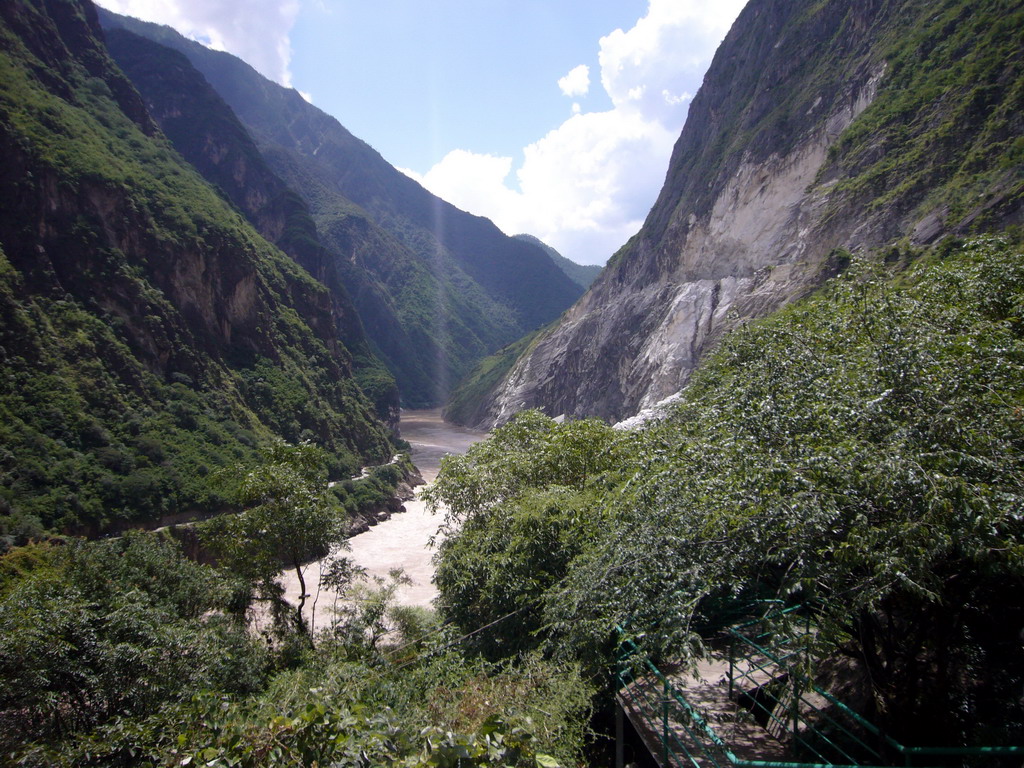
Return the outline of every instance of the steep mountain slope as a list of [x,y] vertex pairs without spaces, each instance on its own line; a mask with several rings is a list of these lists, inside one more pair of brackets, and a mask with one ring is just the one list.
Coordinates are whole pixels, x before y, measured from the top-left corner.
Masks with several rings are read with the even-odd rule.
[[539,406],[552,414],[590,415],[618,421],[682,388],[703,353],[734,326],[806,294],[843,264],[841,249],[865,251],[889,246],[904,237],[923,244],[948,234],[997,228],[1021,220],[1024,174],[1024,6],[1011,0],[873,0],[852,4],[843,0],[750,0],[717,53],[673,153],[664,188],[640,232],[615,255],[598,280],[552,331],[536,341],[474,413],[482,424],[501,423],[523,407]]
[[149,113],[182,156],[231,201],[265,238],[277,245],[331,290],[334,317],[339,336],[353,356],[357,380],[366,394],[373,400],[381,418],[397,426],[400,399],[393,379],[369,348],[360,319],[336,268],[338,259],[324,249],[306,203],[269,168],[251,138],[229,107],[182,54],[123,29],[114,29],[105,36],[109,52],[142,95]]
[[147,112],[141,98],[105,52],[94,7],[85,0],[11,0],[0,5],[0,191],[0,437],[0,536],[18,540],[46,528],[95,533],[217,510],[224,503],[210,477],[218,467],[250,457],[256,445],[274,437],[315,440],[330,451],[332,475],[341,477],[366,461],[381,461],[392,451],[387,432],[353,379],[351,357],[337,340],[328,292],[290,259],[257,234],[172,148]]
[[166,28],[100,12],[106,27],[124,27],[184,53],[224,99],[251,133],[271,167],[307,201],[325,244],[338,256],[337,263],[375,349],[396,376],[406,404],[438,404],[474,362],[495,349],[554,319],[579,296],[580,290],[539,247],[506,237],[488,220],[462,212],[434,196],[388,164],[378,153],[344,129],[337,121],[306,102],[296,91],[277,86],[231,55],[210,50]]
[[543,249],[563,272],[584,289],[588,288],[601,272],[602,267],[595,265],[587,265],[579,264],[561,255],[557,250],[531,235],[527,234],[514,235],[516,240],[531,243]]

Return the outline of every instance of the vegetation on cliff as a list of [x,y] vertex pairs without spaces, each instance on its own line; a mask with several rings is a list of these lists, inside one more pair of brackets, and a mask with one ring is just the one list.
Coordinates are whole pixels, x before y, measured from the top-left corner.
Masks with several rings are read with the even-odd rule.
[[558,424],[536,412],[526,412],[460,458],[447,458],[429,497],[450,507],[448,535],[439,552],[440,615],[463,629],[498,622],[476,645],[491,658],[540,647],[560,658],[607,659],[616,622],[637,634],[654,654],[698,655],[702,637],[752,601],[767,598],[812,605],[827,652],[849,659],[869,682],[869,716],[904,743],[1015,743],[1024,738],[1024,715],[1018,695],[1024,674],[1018,643],[1024,582],[1024,421],[1020,418],[1024,385],[1024,257],[1019,248],[991,238],[960,245],[948,240],[903,275],[860,261],[815,297],[732,333],[699,371],[668,418],[635,432],[618,432],[594,420]]
[[438,406],[478,359],[557,317],[581,292],[540,247],[505,236],[491,221],[464,212],[437,198],[387,163],[377,152],[292,90],[276,85],[233,56],[206,48],[171,29],[100,11],[106,28],[123,27],[183,53],[228,103],[256,141],[267,163],[309,206],[323,242],[335,256],[334,265],[352,297],[374,351],[395,375],[406,407]]
[[871,2],[853,5],[840,0],[794,4],[776,1],[750,5],[725,41],[691,110],[693,116],[675,148],[666,184],[638,239],[614,257],[627,260],[645,243],[676,242],[684,230],[668,232],[692,214],[699,218],[709,212],[719,191],[742,163],[784,156],[849,104],[871,78],[877,78],[877,96],[829,149],[829,157],[811,190],[827,199],[826,219],[849,219],[854,226],[877,230],[870,245],[877,247],[911,231],[922,217],[942,209],[940,232],[998,230],[1008,213],[1019,208],[1024,183],[1021,136],[1024,131],[1024,62],[1020,55],[1024,8],[1012,0]]
[[208,480],[217,468],[252,456],[257,446],[275,436],[293,442],[311,438],[326,449],[331,477],[349,477],[364,463],[384,463],[392,454],[389,436],[353,378],[350,355],[336,340],[326,290],[290,259],[260,237],[168,144],[100,43],[92,6],[62,1],[45,5],[5,3],[0,18],[0,149],[5,161],[0,183],[0,354],[3,360],[0,393],[0,535],[6,545],[54,529],[93,534],[174,516],[219,511],[226,502]]
[[178,52],[123,29],[113,29],[106,33],[106,44],[116,62],[140,92],[149,113],[182,156],[249,220],[258,232],[281,249],[329,289],[337,334],[351,355],[356,380],[376,407],[379,417],[386,422],[397,422],[399,395],[393,378],[370,350],[359,315],[337,271],[338,257],[325,249],[306,203],[269,168],[247,131],[229,107],[184,56]]
[[931,232],[921,228],[914,234],[929,241],[942,231],[976,232],[999,227],[1005,218],[1020,210],[1024,196],[1024,37],[1024,10],[1019,3],[994,0],[967,3],[957,0],[937,3],[910,2],[904,15],[883,34],[885,84],[875,101],[830,150],[830,160],[818,175],[821,182],[838,179],[837,199],[873,215],[879,212],[911,217],[915,224],[925,213],[937,216]]
[[484,421],[486,415],[481,409],[487,397],[506,375],[518,359],[528,350],[535,339],[547,329],[540,329],[500,349],[478,362],[471,372],[454,388],[444,409],[445,418],[453,423],[465,425],[475,425]]

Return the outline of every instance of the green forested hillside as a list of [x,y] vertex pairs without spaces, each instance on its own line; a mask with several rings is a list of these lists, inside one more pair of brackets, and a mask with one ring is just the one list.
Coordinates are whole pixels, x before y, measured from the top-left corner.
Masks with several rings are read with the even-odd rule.
[[563,256],[556,250],[532,235],[520,234],[513,237],[518,240],[530,243],[543,249],[560,269],[583,289],[587,288],[601,272],[601,266],[578,264]]
[[338,273],[339,258],[325,249],[306,203],[269,168],[251,137],[228,106],[183,55],[121,28],[106,33],[106,44],[114,59],[139,91],[150,114],[183,157],[241,211],[260,234],[279,247],[329,289],[337,334],[352,356],[357,381],[376,406],[380,418],[393,424],[398,419],[399,395],[392,376],[371,351],[358,313],[344,285],[346,276]]
[[457,382],[485,355],[554,319],[577,298],[582,290],[559,269],[542,249],[506,236],[489,220],[463,212],[434,196],[386,162],[377,152],[293,91],[276,85],[234,56],[205,48],[170,29],[101,11],[102,22],[110,29],[123,27],[184,53],[232,108],[256,140],[267,162],[307,202],[325,246],[336,256],[334,264],[359,313],[374,350],[397,379],[406,406],[441,405]]
[[463,457],[448,457],[430,497],[449,505],[449,524],[437,571],[441,616],[464,628],[481,626],[514,612],[518,618],[476,639],[479,650],[496,658],[538,647],[563,658],[608,659],[614,624],[621,624],[661,658],[699,655],[703,639],[758,599],[808,605],[820,629],[821,655],[846,659],[865,688],[866,716],[909,745],[1015,744],[1024,740],[1024,714],[1018,694],[1024,675],[1019,643],[1024,583],[1024,402],[1024,258],[1019,245],[988,238],[961,245],[948,240],[904,274],[859,261],[815,297],[732,333],[700,369],[669,417],[635,432],[617,432],[595,420],[558,424],[534,411],[521,415]]
[[274,436],[293,441],[312,439],[328,449],[333,476],[349,474],[363,462],[385,460],[391,453],[389,437],[353,378],[350,354],[337,342],[326,290],[291,260],[259,236],[172,148],[154,125],[137,93],[105,53],[92,6],[58,0],[48,3],[10,2],[0,8],[0,153],[5,161],[0,176],[0,345],[3,364],[0,380],[0,533],[8,543],[51,529],[93,533],[155,522],[163,517],[214,512],[224,505],[208,478],[218,467],[250,456],[256,446]]

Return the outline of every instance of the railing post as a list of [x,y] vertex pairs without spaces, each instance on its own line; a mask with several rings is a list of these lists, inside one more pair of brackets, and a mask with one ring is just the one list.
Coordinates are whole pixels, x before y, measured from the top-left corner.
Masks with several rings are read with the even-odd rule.
[[797,652],[791,674],[793,681],[792,724],[792,743],[793,757],[797,758],[797,734],[799,722],[800,682],[800,677],[807,668],[808,652],[807,644],[809,637],[809,615],[805,615],[805,634],[797,648]]
[[624,768],[624,714],[622,704],[616,695],[615,712],[615,726],[616,736],[615,759],[615,768]]
[[729,697],[730,701],[734,699],[734,672],[735,638],[730,633],[729,654],[729,674],[728,678],[729,684]]
[[792,693],[791,714],[792,726],[791,749],[794,759],[798,758],[797,749],[797,737],[799,717],[799,694],[800,688],[799,677],[795,670],[791,674],[793,686]]
[[668,768],[669,764],[668,756],[669,748],[669,738],[668,734],[669,722],[669,705],[670,687],[667,677],[664,682],[663,691],[662,724],[663,760],[663,765]]

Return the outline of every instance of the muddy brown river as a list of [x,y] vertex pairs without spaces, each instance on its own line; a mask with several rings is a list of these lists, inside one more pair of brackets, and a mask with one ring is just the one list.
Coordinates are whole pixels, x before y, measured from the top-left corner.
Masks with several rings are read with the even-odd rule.
[[[387,578],[390,569],[401,568],[412,580],[413,584],[400,586],[395,599],[400,604],[428,606],[436,595],[436,590],[431,582],[433,552],[428,543],[436,532],[442,520],[442,514],[431,515],[418,497],[405,503],[406,512],[397,514],[349,540],[352,549],[345,554],[370,575]],[[413,460],[428,484],[435,478],[439,470],[441,458],[447,454],[460,454],[466,452],[472,444],[483,439],[487,434],[445,423],[439,409],[424,410],[403,410],[400,423],[402,437],[411,444]],[[324,627],[330,620],[331,607],[336,601],[336,596],[328,592],[317,590],[321,563],[311,563],[306,567],[305,578],[309,594],[305,613],[315,627]],[[289,601],[297,602],[299,586],[294,571],[284,571],[281,576]]]

